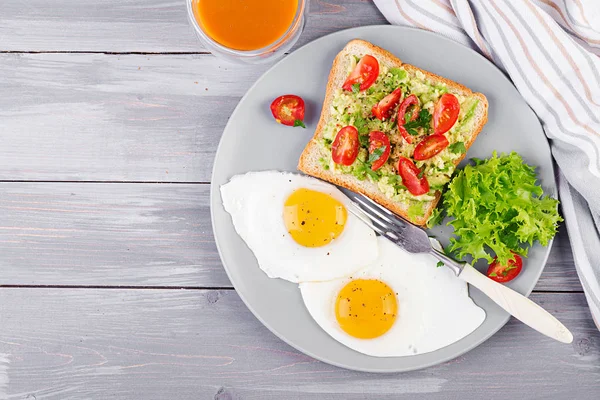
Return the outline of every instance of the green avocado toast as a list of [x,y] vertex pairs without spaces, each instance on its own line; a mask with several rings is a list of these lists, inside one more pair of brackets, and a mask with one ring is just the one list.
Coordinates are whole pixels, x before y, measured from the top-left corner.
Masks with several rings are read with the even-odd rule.
[[300,157],[298,169],[309,175],[317,177],[365,195],[415,224],[424,225],[439,201],[441,190],[449,181],[457,165],[464,157],[487,120],[488,103],[484,95],[476,93],[459,84],[402,62],[390,53],[365,41],[353,39],[335,58],[330,74],[320,120],[314,135]]

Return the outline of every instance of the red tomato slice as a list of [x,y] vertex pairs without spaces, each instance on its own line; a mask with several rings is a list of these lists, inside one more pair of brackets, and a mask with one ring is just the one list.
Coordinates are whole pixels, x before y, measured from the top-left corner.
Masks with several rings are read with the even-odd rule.
[[457,120],[460,112],[460,105],[457,98],[453,95],[445,92],[440,98],[436,104],[434,109],[433,118],[434,134],[443,134],[449,130],[450,130]]
[[354,162],[359,152],[359,147],[358,130],[353,126],[346,126],[338,132],[332,144],[332,158],[335,163],[348,166]]
[[405,116],[410,106],[414,106],[414,108],[410,118],[410,121],[414,121],[418,116],[420,109],[419,101],[416,95],[412,94],[405,98],[401,104],[398,111],[397,121],[398,129],[402,136],[408,143],[412,143],[412,137],[404,127],[404,124],[409,121],[405,120]]
[[271,104],[271,111],[276,121],[281,124],[289,126],[300,126],[304,127],[303,118],[304,120],[305,104],[301,97],[294,95],[284,95],[275,99]]
[[508,262],[508,266],[504,266],[497,263],[497,256],[494,260],[490,265],[487,271],[487,276],[493,280],[502,283],[508,282],[515,278],[521,272],[523,263],[522,258],[518,255],[513,253],[515,257]]
[[372,131],[369,135],[369,154],[371,154],[380,148],[385,147],[382,153],[377,160],[373,161],[371,168],[374,171],[382,167],[389,157],[391,149],[390,142],[387,136],[383,132],[377,131]]
[[398,103],[402,96],[402,92],[400,88],[397,88],[391,93],[384,97],[380,102],[373,106],[372,111],[373,115],[380,120],[384,120],[388,118],[391,111]]
[[413,158],[416,160],[426,160],[436,155],[446,148],[449,144],[448,139],[444,135],[440,134],[434,134],[427,137],[417,144],[415,148]]
[[425,176],[419,178],[419,175],[421,172],[411,160],[405,157],[400,157],[398,165],[398,172],[402,179],[403,185],[406,186],[409,192],[414,195],[421,195],[427,193],[429,190],[429,184]]
[[379,64],[376,58],[370,55],[365,55],[360,60],[356,66],[342,86],[343,90],[352,91],[354,84],[360,84],[360,91],[363,91],[369,88],[376,80],[379,74]]

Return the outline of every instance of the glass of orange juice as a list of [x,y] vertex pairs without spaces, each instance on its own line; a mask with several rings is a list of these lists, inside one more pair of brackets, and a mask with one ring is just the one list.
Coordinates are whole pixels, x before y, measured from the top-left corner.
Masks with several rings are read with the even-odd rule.
[[281,56],[292,47],[299,37],[305,24],[305,14],[307,6],[307,0],[187,0],[188,12],[191,23],[198,37],[212,52],[234,62],[249,63],[258,63],[271,61]]

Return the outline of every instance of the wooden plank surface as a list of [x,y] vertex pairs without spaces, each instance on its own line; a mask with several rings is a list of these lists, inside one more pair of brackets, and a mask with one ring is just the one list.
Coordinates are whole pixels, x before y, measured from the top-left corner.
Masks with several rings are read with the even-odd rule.
[[561,345],[540,335],[519,323],[512,321],[490,340],[474,350],[450,362],[422,371],[390,375],[357,373],[326,365],[298,352],[275,337],[253,317],[233,291],[175,290],[112,290],[0,289],[0,399],[90,399],[95,398],[146,399],[397,399],[543,399],[596,399],[600,389],[600,335],[591,322],[582,294],[535,294],[532,298],[552,311],[572,329],[576,339],[572,345]]
[[[224,125],[243,93],[269,66],[236,66],[214,58],[200,45],[188,23],[184,0],[101,0],[92,2],[69,0],[0,0],[0,137],[3,153],[0,163],[0,276],[0,399],[245,399],[530,399],[596,399],[600,389],[600,336],[591,319],[577,277],[565,228],[559,233],[547,265],[532,298],[560,318],[576,334],[573,345],[560,345],[513,321],[482,346],[446,364],[407,374],[379,375],[350,372],[315,361],[281,342],[256,320],[233,291],[217,255],[210,223],[208,183],[214,155]],[[370,0],[310,0],[309,21],[297,47],[323,35],[354,26],[386,23]],[[194,290],[159,289],[163,287],[188,287]]]
[[[0,51],[41,51],[126,52],[197,52],[206,50],[197,39],[188,21],[186,0],[171,1],[161,0],[118,0],[81,1],[75,0],[54,0],[50,2],[43,0],[1,0],[0,5]],[[309,13],[305,30],[296,47],[309,42],[325,34],[352,27],[387,23],[371,1],[357,0],[332,1],[314,0],[309,2]]]
[[0,160],[0,180],[140,181],[161,182],[208,182],[217,145],[229,116],[246,90],[269,66],[250,67],[229,64],[210,55],[125,55],[85,54],[0,54],[0,140],[3,144],[3,156]]
[[[231,287],[221,263],[214,242],[210,220],[209,197],[209,185],[195,184],[61,183],[6,183],[0,183],[0,284],[25,285],[155,286],[194,287]],[[557,239],[545,270],[535,290],[569,291],[582,290],[574,266],[566,231],[563,227]]]

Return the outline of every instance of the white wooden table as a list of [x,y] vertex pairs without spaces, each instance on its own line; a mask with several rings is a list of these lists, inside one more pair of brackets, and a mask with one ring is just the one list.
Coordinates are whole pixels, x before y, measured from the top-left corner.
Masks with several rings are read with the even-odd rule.
[[[600,336],[591,319],[577,276],[564,227],[558,236],[547,265],[532,297],[570,326],[576,338],[572,345],[560,345],[513,321],[482,346],[451,362],[414,373],[381,375],[351,372],[320,363],[284,344],[259,323],[240,301],[221,266],[211,231],[208,201],[211,165],[221,133],[240,97],[269,66],[238,66],[219,61],[201,47],[188,25],[184,0],[0,0],[0,399],[416,399],[600,399]],[[358,0],[313,1],[301,45],[328,33],[355,26],[386,23],[372,3]]]

